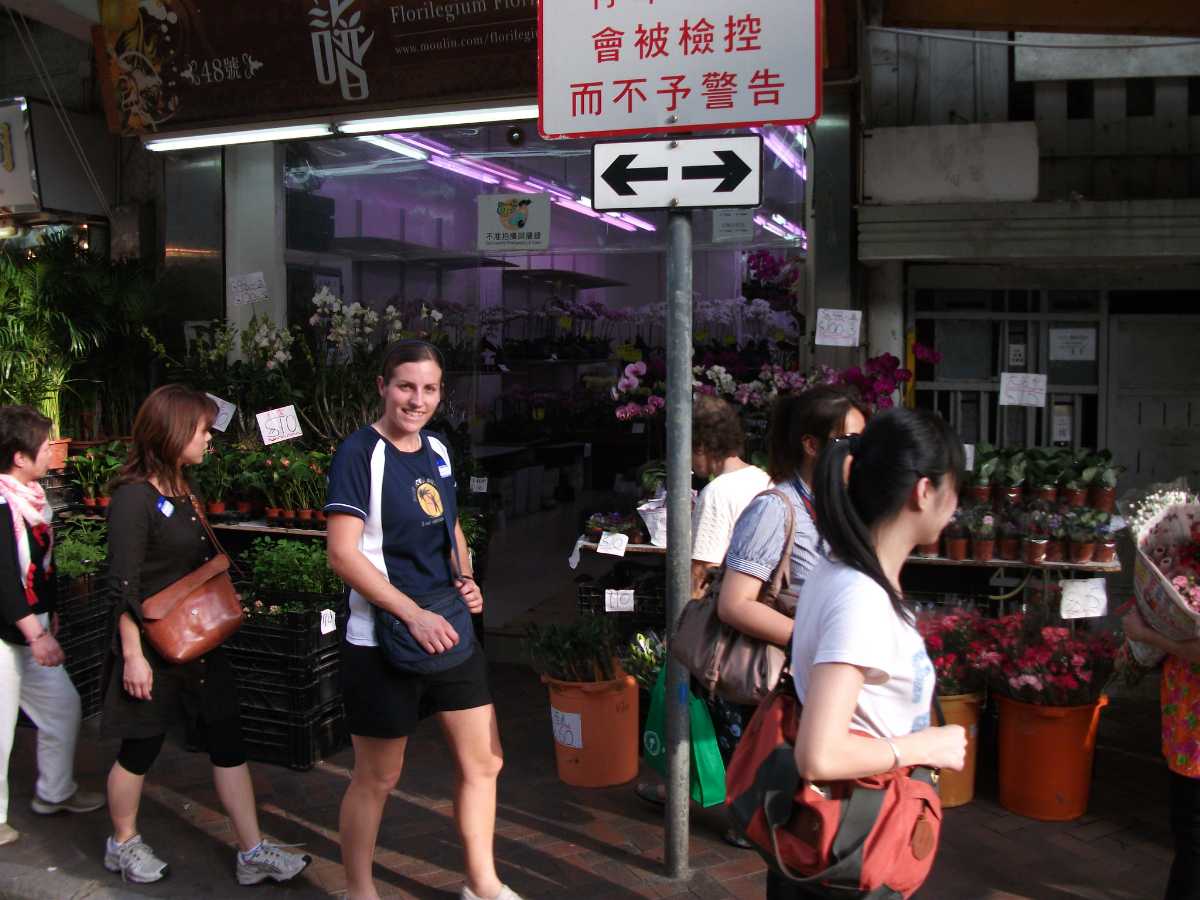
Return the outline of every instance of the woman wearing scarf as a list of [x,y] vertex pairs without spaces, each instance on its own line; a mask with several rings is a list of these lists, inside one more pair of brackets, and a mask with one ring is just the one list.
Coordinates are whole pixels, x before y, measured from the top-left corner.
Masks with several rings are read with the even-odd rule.
[[80,698],[63,667],[64,654],[56,639],[57,617],[54,613],[54,577],[52,563],[52,513],[38,479],[46,474],[50,460],[50,420],[27,406],[0,406],[0,846],[17,840],[20,834],[8,824],[8,766],[19,708],[23,709],[38,729],[37,757],[38,777],[31,809],[38,814],[94,811],[105,804],[102,795],[78,790],[73,776],[74,754],[81,714]]

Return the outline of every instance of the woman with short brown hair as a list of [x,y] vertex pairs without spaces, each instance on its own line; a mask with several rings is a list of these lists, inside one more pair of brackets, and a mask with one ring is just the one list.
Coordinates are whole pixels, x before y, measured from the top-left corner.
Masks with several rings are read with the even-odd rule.
[[121,738],[121,748],[108,777],[108,799],[115,834],[107,840],[104,866],[129,881],[144,884],[162,879],[168,867],[138,835],[137,815],[145,776],[161,749],[169,725],[186,714],[204,736],[211,761],[216,791],[231,819],[238,840],[237,879],[243,885],[292,879],[311,859],[261,839],[253,790],[243,748],[236,683],[230,662],[221,647],[191,662],[172,666],[143,637],[142,602],[198,568],[216,553],[205,533],[199,508],[183,469],[203,462],[217,408],[206,395],[179,385],[166,385],[153,392],[138,411],[127,461],[116,480],[109,512],[108,586],[116,600],[114,632],[102,727],[104,737]]

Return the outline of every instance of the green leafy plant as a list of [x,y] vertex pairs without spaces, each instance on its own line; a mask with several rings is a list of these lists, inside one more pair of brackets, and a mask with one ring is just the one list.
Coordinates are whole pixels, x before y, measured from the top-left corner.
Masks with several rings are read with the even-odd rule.
[[623,668],[629,675],[633,676],[643,690],[651,690],[666,659],[666,646],[653,630],[646,633],[638,633],[625,648],[620,657]]
[[1024,486],[1027,478],[1028,458],[1025,452],[1020,450],[1005,451],[995,470],[994,479],[1003,486],[1012,488]]
[[667,476],[667,468],[664,460],[651,460],[639,468],[638,473],[639,482],[643,496],[649,498],[656,496],[659,491],[665,487]]
[[1103,534],[1103,530],[1111,518],[1108,514],[1099,510],[1084,508],[1080,508],[1072,513],[1069,517],[1067,530],[1071,541],[1082,544],[1095,542]]
[[107,528],[104,523],[77,519],[59,527],[54,548],[54,564],[60,577],[72,579],[99,574],[107,558]]
[[256,594],[298,593],[327,595],[342,593],[342,582],[329,567],[324,545],[316,540],[257,538],[247,555],[253,588]]
[[1104,450],[1088,458],[1086,465],[1080,475],[1080,479],[1083,484],[1096,487],[1111,489],[1116,487],[1120,474],[1124,471],[1124,467],[1114,463],[1111,451]]
[[526,646],[533,667],[540,673],[556,680],[572,682],[597,682],[614,680],[618,675],[618,640],[614,626],[608,618],[601,616],[587,616],[570,625],[531,625],[527,633]]
[[980,506],[965,516],[965,524],[972,537],[978,540],[991,540],[995,538],[996,530],[996,516],[989,507]]
[[237,452],[227,445],[214,443],[205,457],[203,464],[196,469],[196,476],[206,500],[216,502],[225,500],[233,487],[237,462]]
[[970,485],[987,485],[992,483],[1000,463],[999,451],[992,445],[986,442],[981,442],[976,445],[974,462],[975,466],[972,472],[968,473],[968,480]]

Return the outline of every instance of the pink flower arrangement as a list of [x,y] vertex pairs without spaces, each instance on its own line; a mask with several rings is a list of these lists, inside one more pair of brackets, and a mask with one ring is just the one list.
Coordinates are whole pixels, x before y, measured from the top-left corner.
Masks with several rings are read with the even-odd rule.
[[917,342],[913,346],[913,353],[916,360],[922,362],[933,364],[940,363],[943,358],[942,354],[933,348]]
[[1081,632],[1073,636],[1069,628],[1057,626],[1040,626],[1024,614],[1019,613],[992,620],[984,620],[984,630],[990,647],[979,655],[979,665],[995,691],[1003,695],[1032,704],[1050,706],[1074,706],[1092,703],[1097,700],[1112,673],[1119,644],[1115,635],[1109,632]]
[[1193,610],[1200,613],[1200,585],[1195,574],[1180,574],[1174,576],[1171,580],[1172,585]]
[[841,373],[840,380],[844,383],[857,387],[863,400],[878,409],[884,409],[894,406],[893,394],[904,384],[912,380],[912,373],[908,370],[900,367],[900,360],[889,352],[868,360],[863,368],[853,367]]
[[959,610],[949,613],[924,614],[918,617],[916,625],[925,642],[927,651],[936,673],[938,692],[945,695],[972,693],[981,689],[984,681],[982,659],[989,646],[984,640],[983,621],[977,613]]

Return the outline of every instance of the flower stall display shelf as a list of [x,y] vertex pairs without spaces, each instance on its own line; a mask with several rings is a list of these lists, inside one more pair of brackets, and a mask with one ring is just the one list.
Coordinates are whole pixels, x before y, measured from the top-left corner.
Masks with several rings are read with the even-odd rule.
[[531,627],[527,642],[530,656],[549,692],[552,735],[559,778],[566,784],[579,787],[604,787],[626,783],[636,778],[640,759],[638,682],[625,672],[617,660],[619,647],[616,635],[607,619],[593,617],[568,626]]
[[1114,635],[1104,631],[1071,633],[1069,628],[1041,624],[1040,620],[1024,614],[1016,614],[985,622],[991,645],[981,656],[981,662],[999,706],[999,799],[1002,806],[1016,814],[1045,821],[1071,821],[1084,815],[1088,808],[1096,737],[1100,713],[1109,700],[1102,691],[1113,671],[1118,642]]
[[[1200,635],[1200,502],[1167,504],[1139,528],[1134,575],[1134,585],[1139,611],[1148,625],[1167,638],[1177,641],[1188,641]],[[1130,647],[1136,661],[1147,668],[1157,665],[1165,654],[1158,648],[1132,641]]]

